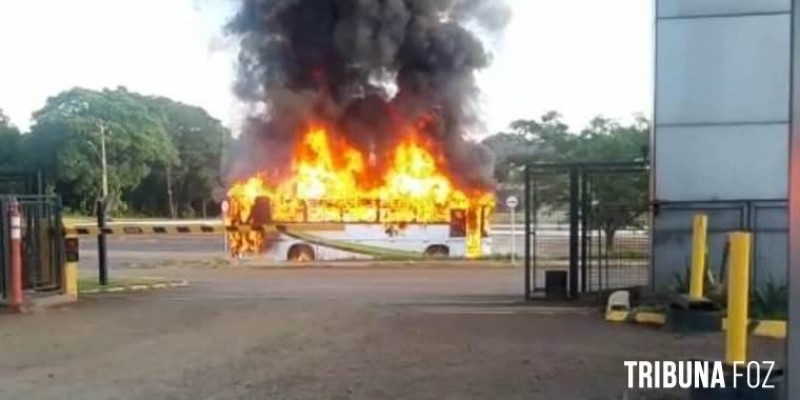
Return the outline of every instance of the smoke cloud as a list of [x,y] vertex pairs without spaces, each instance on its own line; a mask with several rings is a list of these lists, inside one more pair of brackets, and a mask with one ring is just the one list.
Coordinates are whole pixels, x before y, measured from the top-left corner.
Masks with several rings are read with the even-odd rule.
[[469,26],[491,33],[500,33],[510,19],[509,8],[500,0],[239,0],[239,11],[226,28],[239,41],[238,74],[234,89],[237,96],[255,110],[244,126],[242,146],[229,169],[231,179],[266,171],[279,171],[288,165],[292,148],[310,121],[321,121],[330,126],[350,144],[381,161],[402,133],[398,127],[414,124],[442,150],[444,165],[461,186],[486,189],[493,185],[493,156],[489,150],[464,138],[482,127],[476,106],[479,93],[474,74],[489,65],[491,56]]

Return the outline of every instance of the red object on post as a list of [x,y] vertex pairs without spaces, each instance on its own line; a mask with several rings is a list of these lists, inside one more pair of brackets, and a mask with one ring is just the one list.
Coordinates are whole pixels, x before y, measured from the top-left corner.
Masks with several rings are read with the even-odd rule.
[[23,301],[22,268],[22,247],[21,216],[18,202],[15,199],[9,205],[8,213],[10,221],[10,251],[9,296],[9,305],[11,309],[18,311],[22,311]]

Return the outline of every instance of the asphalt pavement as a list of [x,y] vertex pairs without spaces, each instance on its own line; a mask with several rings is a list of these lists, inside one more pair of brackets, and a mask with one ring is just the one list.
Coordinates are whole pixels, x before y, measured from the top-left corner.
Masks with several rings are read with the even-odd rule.
[[[0,400],[117,400],[234,400],[391,399],[395,400],[572,399],[606,400],[621,399],[626,379],[624,360],[671,360],[722,357],[724,341],[722,335],[678,336],[642,327],[604,322],[600,310],[546,303],[522,304],[519,269],[478,266],[463,268],[301,268],[297,269],[251,268],[165,268],[127,271],[132,274],[186,278],[189,287],[143,292],[83,296],[80,303],[22,315],[0,315]],[[783,342],[754,339],[751,357],[782,360]],[[649,391],[646,399],[680,399],[684,397],[659,397]]]

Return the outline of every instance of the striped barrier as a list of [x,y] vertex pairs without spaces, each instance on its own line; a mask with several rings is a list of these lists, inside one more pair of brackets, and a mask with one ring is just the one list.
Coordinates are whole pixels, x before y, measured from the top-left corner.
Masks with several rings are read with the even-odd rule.
[[62,227],[62,233],[66,236],[95,236],[102,233],[108,235],[189,235],[210,234],[262,232],[269,233],[286,232],[327,231],[344,231],[344,224],[328,223],[307,223],[273,224],[260,226],[246,225],[226,226],[221,222],[217,223],[161,224],[157,223],[148,224],[144,223],[111,223],[102,229],[94,225],[70,225]]
[[63,235],[90,236],[95,236],[102,233],[108,235],[187,235],[237,233],[246,233],[258,231],[267,232],[276,232],[280,229],[277,225],[255,226],[249,226],[245,225],[235,226],[225,226],[221,224],[179,225],[123,225],[110,225],[102,229],[96,226],[67,226],[63,228]]

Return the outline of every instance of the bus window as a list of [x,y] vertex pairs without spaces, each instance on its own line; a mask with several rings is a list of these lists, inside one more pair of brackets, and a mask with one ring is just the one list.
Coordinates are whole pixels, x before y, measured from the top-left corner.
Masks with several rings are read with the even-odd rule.
[[270,200],[268,197],[258,197],[256,200],[252,210],[251,221],[252,225],[260,226],[268,224],[272,222],[272,216]]
[[467,219],[466,211],[461,209],[451,210],[450,227],[450,237],[457,238],[461,238],[466,237]]

